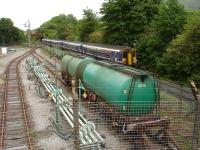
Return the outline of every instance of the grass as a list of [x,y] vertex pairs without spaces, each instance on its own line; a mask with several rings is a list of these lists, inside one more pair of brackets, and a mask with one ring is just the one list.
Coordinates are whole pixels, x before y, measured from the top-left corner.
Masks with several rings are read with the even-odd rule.
[[37,138],[37,134],[34,130],[30,128],[29,131],[29,133],[33,139],[36,138]]

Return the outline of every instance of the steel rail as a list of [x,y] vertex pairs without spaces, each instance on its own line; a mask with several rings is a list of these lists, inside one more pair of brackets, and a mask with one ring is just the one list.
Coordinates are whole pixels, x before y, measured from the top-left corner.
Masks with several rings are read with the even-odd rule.
[[[54,65],[49,61],[45,59],[45,58],[34,51],[31,52],[31,53],[37,60],[38,61],[41,63],[44,62],[41,60],[46,60],[44,61],[48,62],[48,64],[54,68],[55,68],[55,65]],[[62,80],[61,76],[56,75],[56,74],[51,68],[46,65],[45,64],[45,68],[51,73],[55,76],[57,76],[57,78],[59,81],[60,82],[64,85],[66,86],[66,83]]]
[[180,98],[184,100],[185,101],[190,102],[194,101],[194,96],[193,98],[192,92],[191,90],[174,83],[170,83],[166,81],[160,80],[160,83],[161,91],[164,91],[176,97],[176,98]]
[[[28,148],[29,150],[33,150],[33,144],[30,133],[29,132],[29,126],[28,122],[27,111],[25,105],[24,97],[23,92],[22,85],[19,72],[19,65],[20,61],[30,54],[30,51],[27,52],[17,57],[10,62],[6,70],[6,78],[4,94],[3,108],[2,112],[1,123],[1,131],[0,144],[0,148],[4,149],[8,148],[16,148],[20,146],[19,144],[13,143],[17,141],[15,141],[12,143],[12,147],[9,145],[5,145],[6,141],[13,140],[14,138],[8,139],[10,138],[5,139],[6,135],[8,136],[6,133],[10,131],[11,133],[11,130],[9,130],[8,131],[7,126],[9,126],[9,121],[7,125],[8,117],[7,119],[8,115],[10,109],[15,113],[13,110],[13,107],[11,108],[7,105],[10,103],[15,103],[14,100],[13,100],[9,102],[9,88],[13,88],[14,86],[14,94],[20,94],[14,98],[18,98],[20,103],[19,105],[13,104],[12,106],[14,106],[22,108],[22,115],[24,124],[25,128],[24,126],[26,132],[25,135],[26,138],[23,139],[27,140],[27,142],[22,144],[28,144]],[[11,93],[10,98],[10,99],[14,97],[13,96]],[[17,112],[21,112],[21,110],[17,110]],[[21,137],[16,137],[19,139],[21,139]],[[13,78],[10,78],[14,76],[14,80]],[[14,83],[11,81],[15,81]],[[11,115],[15,115],[17,114],[13,114]],[[25,145],[20,145],[22,146],[24,146]],[[18,119],[14,120],[15,121]],[[11,70],[12,68],[12,72]]]

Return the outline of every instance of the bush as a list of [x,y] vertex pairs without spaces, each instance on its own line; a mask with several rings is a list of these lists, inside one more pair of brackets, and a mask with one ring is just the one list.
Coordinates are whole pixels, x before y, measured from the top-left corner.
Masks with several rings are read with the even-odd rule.
[[197,87],[200,88],[200,73],[196,73],[198,74],[192,74],[190,79],[194,81]]

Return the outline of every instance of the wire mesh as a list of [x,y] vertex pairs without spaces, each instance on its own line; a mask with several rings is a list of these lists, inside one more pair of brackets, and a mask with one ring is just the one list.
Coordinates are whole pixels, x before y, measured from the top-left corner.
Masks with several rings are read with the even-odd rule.
[[[170,84],[166,85],[161,82],[160,101],[149,101],[149,98],[153,95],[145,93],[138,93],[147,99],[138,100],[132,105],[126,101],[116,100],[110,102],[109,97],[121,94],[116,92],[111,92],[114,90],[110,87],[106,87],[108,100],[104,99],[105,95],[97,91],[91,91],[87,93],[87,99],[83,90],[81,93],[81,99],[79,99],[79,112],[86,118],[88,122],[93,122],[97,131],[105,141],[106,144],[81,146],[80,149],[105,149],[111,150],[154,149],[158,150],[163,149],[183,149],[185,150],[196,149],[200,147],[198,143],[199,134],[199,128],[200,124],[198,120],[200,115],[198,108],[199,102],[194,100],[193,96],[189,89],[179,85]],[[78,138],[73,136],[74,134],[74,130],[68,129],[70,134],[68,140],[77,140]],[[67,90],[68,96],[70,96],[71,86],[62,88]],[[68,127],[67,122],[63,122],[64,118],[62,115],[61,118],[62,122]],[[83,130],[79,125],[79,131]],[[78,86],[77,88],[77,94],[78,92]]]
[[[104,100],[100,97],[100,95],[94,98],[92,95],[86,99],[82,98],[80,102],[79,108],[79,112],[85,116],[88,120],[94,122],[96,126],[97,130],[105,140],[106,144],[101,147],[103,149],[114,149],[112,150],[130,149],[182,149],[186,150],[194,148],[194,139],[195,141],[194,133],[199,132],[198,128],[195,132],[194,126],[198,123],[195,118],[199,116],[195,106],[199,104],[195,100],[185,99],[179,95],[178,96],[172,95],[166,89],[162,89],[160,93],[160,99],[159,103],[149,104],[148,100],[143,102],[139,101],[136,108],[135,106],[130,107],[127,106],[127,110],[123,109],[121,105],[125,102],[115,101],[111,103]],[[109,95],[111,96],[117,93],[114,93]],[[139,114],[136,112],[140,112]]]

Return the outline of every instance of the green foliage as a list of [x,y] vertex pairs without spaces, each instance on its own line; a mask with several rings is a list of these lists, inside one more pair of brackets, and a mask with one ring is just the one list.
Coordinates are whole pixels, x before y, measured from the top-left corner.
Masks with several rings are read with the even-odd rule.
[[89,42],[94,43],[102,43],[103,39],[103,35],[102,31],[94,31],[96,32],[91,32],[93,33],[89,34]]
[[42,24],[36,31],[36,33],[43,34],[48,38],[66,40],[71,40],[71,41],[75,40],[79,40],[83,42],[95,42],[99,43],[102,42],[102,36],[103,34],[101,30],[102,23],[101,22],[97,17],[95,13],[90,9],[86,9],[84,10],[83,11],[83,19],[79,20],[78,20],[72,15],[71,14],[66,16],[62,14],[58,16],[56,16],[52,18],[48,21]]
[[51,38],[66,40],[73,40],[77,39],[77,33],[76,35],[77,27],[77,19],[72,15],[71,14],[66,16],[66,15],[61,14],[61,15],[53,17],[52,19],[42,24],[38,30],[36,31],[43,34],[45,34],[46,37]]
[[111,44],[123,45],[126,43],[132,46],[138,38],[144,31],[151,21],[156,13],[158,12],[158,6],[161,0],[110,0],[104,3],[102,7],[101,12],[103,15],[103,19],[105,27],[104,26],[105,30],[104,38],[105,42]]
[[200,67],[199,69],[200,63],[200,48],[199,50],[200,44],[200,16],[197,15],[196,17],[189,18],[186,25],[185,25],[183,33],[178,36],[176,40],[175,38],[171,43],[169,47],[163,57],[157,65],[158,69],[164,74],[168,74],[171,78],[176,80],[178,79],[183,80],[192,79],[196,81],[198,83],[200,82],[199,78],[200,76],[199,71],[200,73]]
[[200,88],[200,73],[195,73],[197,74],[192,74],[190,78],[190,79],[194,81],[198,88]]
[[157,62],[162,56],[165,51],[165,49],[168,45],[170,41],[176,37],[176,35],[182,31],[184,23],[185,23],[186,14],[184,10],[183,6],[178,3],[177,0],[169,0],[165,2],[164,2],[159,6],[159,10],[158,14],[155,15],[155,19],[152,21],[148,30],[138,41],[137,43],[137,47],[139,51],[139,55],[138,60],[140,66],[145,66],[148,68],[155,68],[155,66]]
[[170,41],[174,38],[176,37],[176,35],[182,31],[184,23],[185,23],[186,14],[184,10],[184,7],[177,2],[177,0],[168,0],[167,2],[160,5],[159,12],[156,16],[154,21],[152,22],[152,26],[154,31],[163,41],[168,43]]
[[84,9],[83,12],[83,18],[84,19],[80,20],[79,29],[79,39],[84,42],[85,42],[89,41],[89,37],[91,33],[95,31],[98,25],[98,20],[96,15],[92,10],[87,8],[88,9]]
[[153,67],[156,63],[160,56],[161,58],[162,56],[162,54],[166,45],[159,37],[154,34],[150,33],[149,35],[144,35],[137,43],[137,47],[138,53],[137,51],[138,59],[138,64],[141,68],[156,71],[152,69]]
[[1,18],[0,21],[0,45],[10,44],[21,43],[25,38],[23,31],[22,31],[19,29],[15,27],[14,26],[14,25],[11,19],[7,18]]

